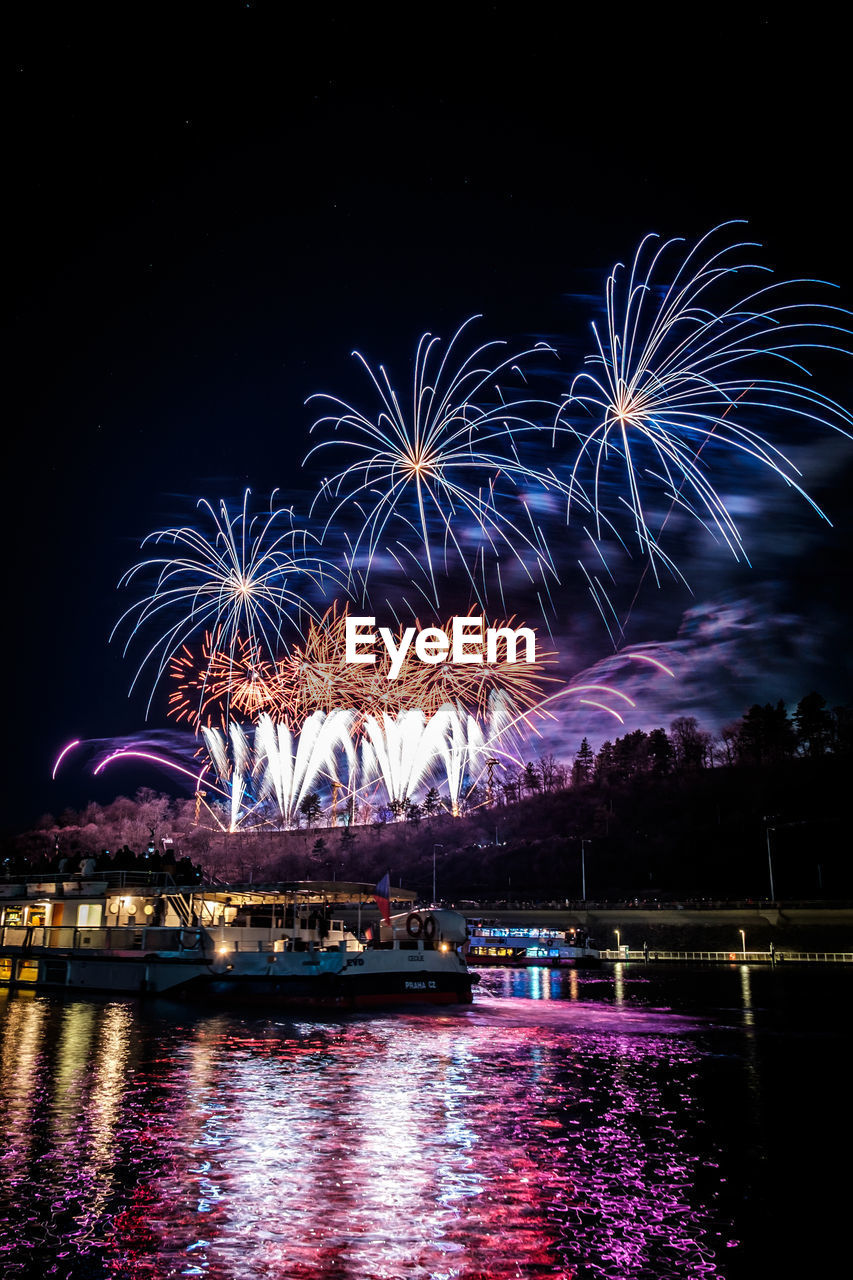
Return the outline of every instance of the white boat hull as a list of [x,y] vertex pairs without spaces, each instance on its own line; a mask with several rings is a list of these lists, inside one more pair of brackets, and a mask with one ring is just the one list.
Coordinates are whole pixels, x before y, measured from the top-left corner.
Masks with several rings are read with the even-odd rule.
[[370,1004],[470,1002],[472,979],[462,958],[454,951],[381,949],[358,952],[331,951],[234,953],[220,957],[212,944],[197,952],[138,954],[36,955],[32,953],[9,975],[9,984],[25,988],[120,992],[128,994],[167,994],[208,1000],[249,1002],[255,1004],[303,1004],[341,1007]]

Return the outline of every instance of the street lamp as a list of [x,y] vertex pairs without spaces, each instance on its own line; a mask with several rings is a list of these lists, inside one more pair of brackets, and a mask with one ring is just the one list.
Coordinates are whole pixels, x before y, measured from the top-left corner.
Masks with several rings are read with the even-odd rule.
[[581,838],[581,863],[582,885],[582,901],[585,905],[586,899],[585,861],[585,846],[588,840]]
[[[787,828],[806,825],[806,820],[788,822],[778,822],[772,826],[766,826],[766,839],[768,862],[770,897],[771,901],[776,902],[770,835],[771,831],[775,833],[781,828]],[[764,817],[765,824],[775,817],[775,815],[768,815]]]
[[745,959],[746,955],[745,936],[745,931],[742,929],[738,929],[742,940],[742,953]]
[[619,929],[615,929],[614,932],[616,937],[617,945],[617,958],[619,957],[620,951],[620,939],[621,937]]
[[[766,842],[768,863],[770,898],[771,903],[775,901],[775,891],[773,869],[770,835],[771,831],[775,831],[775,827],[766,826]],[[768,820],[765,816],[765,824]]]
[[439,848],[443,849],[445,847],[441,844],[433,844],[433,888],[432,901],[435,906],[437,901],[436,890],[436,852]]

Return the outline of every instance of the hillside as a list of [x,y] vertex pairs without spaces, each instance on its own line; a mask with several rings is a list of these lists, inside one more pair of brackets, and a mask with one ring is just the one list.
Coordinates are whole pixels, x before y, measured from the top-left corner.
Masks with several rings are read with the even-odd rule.
[[375,881],[390,869],[393,883],[403,883],[431,899],[434,865],[437,897],[449,900],[579,901],[582,896],[582,843],[588,901],[610,901],[701,898],[752,899],[769,896],[768,826],[776,897],[788,899],[853,898],[853,878],[843,802],[849,771],[847,754],[788,759],[762,765],[737,765],[580,783],[477,809],[458,819],[448,815],[278,832],[263,827],[232,833],[216,832],[195,825],[193,805],[146,791],[103,808],[91,804],[84,813],[44,819],[38,829],[19,836],[7,851],[7,869],[42,869],[60,853],[73,858],[92,851],[104,865],[136,859],[143,865],[164,864],[163,836],[173,840],[168,858],[184,856],[219,878],[264,880],[314,877]]

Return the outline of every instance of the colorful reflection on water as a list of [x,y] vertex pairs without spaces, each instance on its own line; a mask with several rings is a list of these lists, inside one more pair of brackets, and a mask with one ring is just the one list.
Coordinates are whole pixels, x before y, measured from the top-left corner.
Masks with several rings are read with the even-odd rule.
[[[695,1000],[662,1004],[654,979],[619,966],[595,975],[543,970],[486,972],[474,1007],[303,1020],[213,1013],[166,1005],[5,994],[0,1033],[0,1099],[3,1109],[0,1257],[4,1275],[143,1279],[178,1276],[312,1280],[505,1280],[542,1276],[655,1280],[732,1275],[744,1227],[728,1185],[734,1171],[714,1099],[715,1036],[736,1041],[733,1110],[748,1124],[761,1092],[750,972],[735,966],[715,977],[714,1018],[702,1014]],[[668,978],[670,997],[682,991],[687,977]]]

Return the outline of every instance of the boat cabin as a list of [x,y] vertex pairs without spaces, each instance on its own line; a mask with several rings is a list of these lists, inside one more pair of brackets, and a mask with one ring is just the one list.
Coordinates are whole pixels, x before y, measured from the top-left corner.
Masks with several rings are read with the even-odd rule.
[[[362,905],[373,905],[373,885],[344,882],[298,882],[270,885],[176,885],[165,872],[103,872],[99,878],[28,879],[0,885],[0,983],[58,983],[65,959],[84,956],[125,958],[181,957],[202,962],[243,952],[361,952],[365,944],[359,940]],[[414,901],[415,894],[399,889],[397,901]]]

